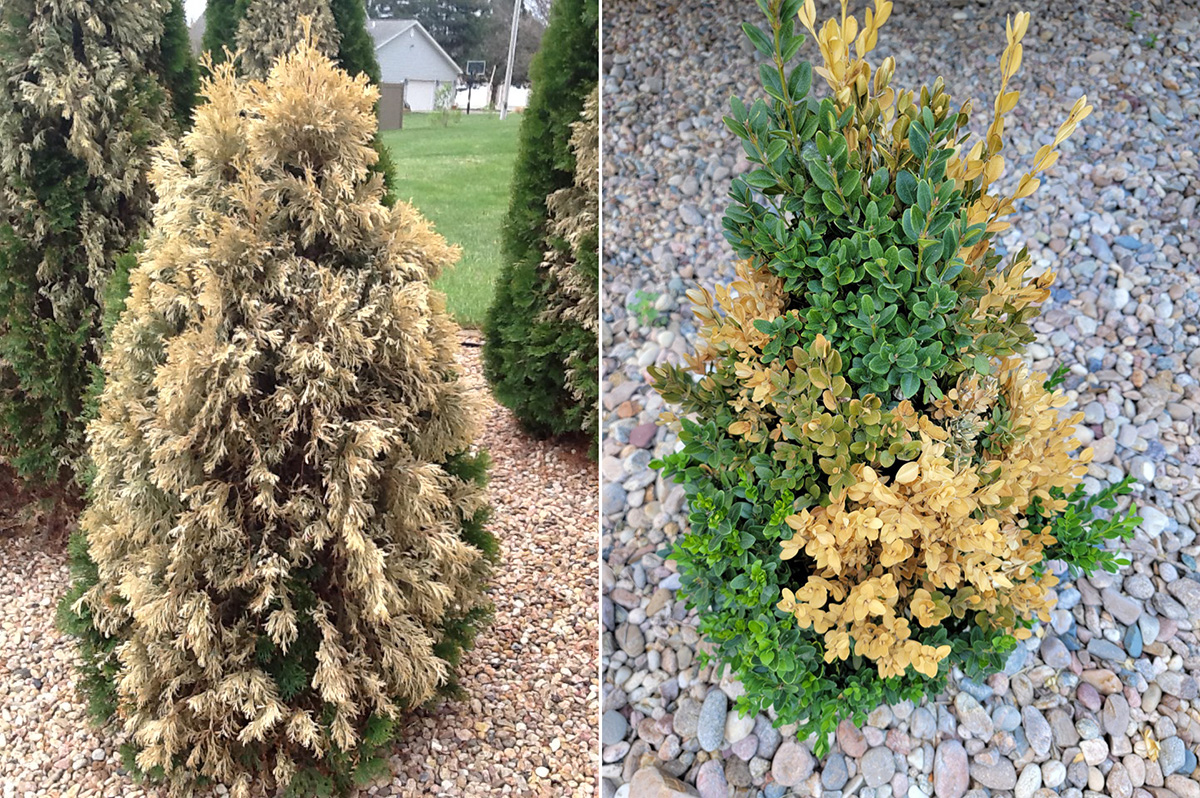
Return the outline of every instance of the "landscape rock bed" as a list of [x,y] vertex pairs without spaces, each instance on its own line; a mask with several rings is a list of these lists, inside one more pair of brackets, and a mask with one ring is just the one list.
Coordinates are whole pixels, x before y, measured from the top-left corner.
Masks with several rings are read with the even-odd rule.
[[[1196,753],[1200,746],[1200,577],[1196,563],[1200,522],[1200,326],[1200,261],[1194,216],[1200,190],[1200,15],[1195,8],[1053,1],[1036,7],[1015,87],[1023,96],[1006,133],[1015,153],[1004,180],[1012,182],[1081,93],[1096,106],[1037,193],[1023,205],[1001,242],[1011,253],[1028,243],[1035,266],[1059,274],[1029,350],[1035,369],[1071,368],[1064,387],[1085,420],[1077,435],[1097,452],[1084,483],[1093,491],[1133,474],[1142,526],[1125,548],[1134,563],[1117,574],[1063,582],[1052,620],[985,685],[954,679],[948,693],[922,706],[879,707],[861,729],[844,722],[831,755],[818,762],[788,728],[772,729],[767,717],[741,718],[731,708],[741,686],[698,665],[695,617],[674,599],[679,580],[661,554],[687,521],[682,489],[663,482],[647,464],[675,447],[674,435],[654,424],[664,404],[646,385],[645,366],[682,356],[696,332],[685,290],[732,279],[732,255],[719,230],[730,178],[748,166],[722,121],[730,94],[755,97],[756,61],[738,25],[760,15],[753,2],[686,6],[653,0],[612,0],[604,11],[604,387],[602,473],[603,637],[602,795],[626,798],[685,795],[940,798],[1106,794],[1115,798],[1200,798]],[[879,38],[879,56],[893,55],[904,86],[943,76],[955,101],[973,98],[972,128],[979,132],[990,108],[1008,4],[897,3]]]
[[[521,433],[511,415],[489,399],[478,443],[489,450],[494,463],[489,493],[495,512],[489,526],[500,542],[501,556],[491,590],[497,613],[458,669],[468,698],[410,716],[404,736],[390,759],[394,778],[361,791],[362,796],[588,796],[596,794],[598,689],[596,677],[595,465],[587,458],[585,442],[538,442]],[[0,601],[6,606],[0,624],[0,798],[157,798],[167,791],[134,784],[120,767],[120,735],[114,727],[94,729],[74,688],[76,655],[70,642],[54,628],[55,607],[68,582],[62,530],[48,541],[41,506],[7,500],[0,521]],[[473,389],[486,392],[476,345],[463,348],[464,377]]]

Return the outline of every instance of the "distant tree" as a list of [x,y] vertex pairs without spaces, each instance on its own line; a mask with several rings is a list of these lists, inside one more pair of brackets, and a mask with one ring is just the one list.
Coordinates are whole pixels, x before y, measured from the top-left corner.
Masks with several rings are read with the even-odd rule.
[[[511,29],[511,0],[494,0],[495,9],[488,21],[487,31],[478,55],[472,57],[481,58],[487,62],[489,75],[496,84],[503,82]],[[512,79],[514,85],[529,84],[529,67],[539,47],[546,25],[546,17],[542,15],[536,3],[525,0],[519,23],[517,45],[514,60]],[[492,74],[492,66],[497,67]]]
[[225,59],[225,49],[232,51],[236,49],[236,35],[239,21],[244,13],[244,0],[207,0],[205,11],[205,29],[202,41],[202,49],[210,53],[214,63],[222,63]]
[[172,0],[164,22],[164,28],[160,44],[160,52],[158,68],[164,85],[170,94],[171,114],[181,130],[189,128],[198,89],[198,77],[197,62],[191,50],[184,8],[183,0]]
[[375,55],[374,42],[366,27],[367,21],[366,8],[361,0],[331,0],[331,10],[341,38],[337,58],[340,67],[351,75],[366,74],[372,83],[377,85],[381,82],[380,67]]
[[[492,17],[497,15],[507,18],[512,6],[492,0],[368,0],[368,12],[373,19],[416,19],[448,54],[464,68],[466,60],[479,57],[488,34],[489,23]],[[502,13],[501,8],[508,8],[508,14]]]
[[521,122],[519,151],[513,174],[509,208],[503,230],[504,269],[496,283],[495,297],[485,322],[484,372],[497,399],[511,409],[525,427],[536,434],[549,435],[589,429],[587,414],[596,412],[578,398],[570,380],[571,361],[586,347],[596,347],[595,333],[577,323],[564,321],[549,312],[554,301],[554,278],[542,261],[551,235],[547,197],[576,184],[576,159],[572,147],[573,124],[579,120],[586,100],[598,81],[598,0],[555,0],[542,44],[531,66],[532,96]]

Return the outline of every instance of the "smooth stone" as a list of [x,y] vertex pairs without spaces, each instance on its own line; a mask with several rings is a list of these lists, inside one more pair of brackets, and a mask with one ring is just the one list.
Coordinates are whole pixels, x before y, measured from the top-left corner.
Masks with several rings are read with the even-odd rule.
[[919,740],[928,740],[932,739],[936,730],[936,721],[931,711],[925,707],[918,707],[913,713],[909,722],[909,729],[910,735]]
[[1113,694],[1106,699],[1101,716],[1104,728],[1108,734],[1115,736],[1124,735],[1130,722],[1131,712],[1127,699],[1121,694]]
[[612,745],[623,740],[628,730],[628,722],[625,717],[615,710],[609,710],[602,715],[601,728],[601,738],[604,746]]
[[1185,700],[1195,700],[1198,696],[1198,687],[1196,682],[1192,677],[1177,671],[1165,671],[1154,680],[1164,693]]
[[1095,658],[1116,662],[1121,662],[1125,660],[1127,656],[1126,652],[1119,646],[1103,638],[1093,638],[1088,644],[1087,651]]
[[666,775],[654,767],[643,767],[634,774],[629,786],[628,798],[698,798],[699,794],[694,788],[675,778]]
[[720,761],[710,759],[702,764],[696,773],[696,787],[700,798],[729,798],[730,791],[724,769]]
[[976,755],[970,767],[971,778],[990,790],[1011,790],[1016,786],[1017,776],[1015,767],[1012,761],[1003,756],[996,749],[987,749]]
[[754,727],[755,721],[755,715],[742,716],[735,710],[726,715],[724,732],[726,743],[735,744],[750,735]]
[[1123,594],[1111,587],[1107,587],[1102,590],[1101,595],[1104,609],[1108,610],[1119,622],[1127,626],[1136,622],[1142,611],[1142,605],[1134,599]]
[[845,758],[842,754],[834,752],[826,757],[821,776],[821,785],[828,790],[840,790],[850,778]]
[[1164,777],[1177,772],[1183,767],[1185,758],[1185,746],[1181,738],[1177,736],[1171,736],[1159,742],[1158,764]]
[[815,766],[815,759],[808,749],[796,741],[789,740],[782,743],[776,753],[772,763],[771,773],[776,783],[786,787],[792,787],[800,785],[812,774]]
[[1022,770],[1014,788],[1014,794],[1015,798],[1032,798],[1036,792],[1042,786],[1042,775],[1041,768],[1035,763],[1030,762]]
[[1048,753],[1052,744],[1052,731],[1050,725],[1040,711],[1032,706],[1026,706],[1021,713],[1026,739],[1036,755],[1044,758]]
[[860,769],[868,787],[879,787],[889,782],[895,773],[895,759],[891,750],[885,747],[877,747],[869,749],[860,761]]
[[1125,649],[1129,656],[1136,659],[1141,656],[1143,649],[1143,641],[1141,629],[1136,623],[1128,627],[1122,641]]
[[684,698],[679,701],[673,719],[673,731],[682,739],[690,739],[696,737],[699,723],[701,708],[701,703],[691,698]]
[[989,739],[994,732],[994,726],[991,719],[975,697],[965,692],[959,692],[955,697],[954,703],[959,722],[974,736],[985,741]]
[[1107,743],[1101,738],[1082,740],[1079,745],[1085,761],[1090,766],[1097,766],[1107,758],[1109,751]]
[[1070,666],[1071,660],[1071,655],[1062,640],[1055,636],[1047,636],[1040,645],[1040,653],[1044,663],[1058,670],[1063,670]]
[[967,754],[961,742],[954,740],[947,740],[938,745],[934,759],[933,770],[933,782],[935,795],[939,798],[963,798],[969,785],[969,766]]
[[710,752],[715,751],[721,747],[724,736],[728,703],[727,697],[719,688],[713,688],[709,692],[704,701],[700,711],[697,730],[697,736],[701,749]]
[[863,734],[849,719],[840,721],[836,731],[836,738],[843,752],[856,759],[862,757],[868,748]]
[[1079,674],[1081,679],[1092,686],[1100,693],[1106,695],[1121,692],[1122,686],[1120,679],[1109,669],[1088,669]]

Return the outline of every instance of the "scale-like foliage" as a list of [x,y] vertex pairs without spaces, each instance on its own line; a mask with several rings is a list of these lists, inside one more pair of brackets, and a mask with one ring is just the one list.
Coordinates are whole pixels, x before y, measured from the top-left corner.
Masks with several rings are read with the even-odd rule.
[[485,322],[485,372],[497,399],[512,410],[523,426],[538,434],[551,435],[584,429],[584,407],[576,399],[567,378],[571,353],[596,344],[595,334],[579,326],[559,323],[547,315],[553,285],[542,262],[550,229],[546,197],[575,184],[575,162],[571,147],[572,128],[598,78],[598,4],[596,0],[558,0],[552,5],[548,26],[531,68],[532,96],[521,121],[520,147],[513,175],[510,203],[503,230],[503,250],[506,263],[495,285],[495,295]]
[[[1127,483],[1092,503],[1077,489],[1092,454],[1072,437],[1082,414],[1059,415],[1066,399],[1044,375],[1029,374],[1019,357],[1054,274],[1026,277],[1031,264],[1024,250],[1003,265],[992,243],[1018,199],[1029,196],[1089,107],[1082,97],[1011,196],[989,194],[1003,170],[1003,120],[1018,98],[1007,86],[1019,63],[1028,13],[1010,20],[993,120],[984,140],[967,147],[968,105],[953,111],[940,79],[916,93],[891,88],[895,61],[865,62],[892,3],[878,0],[861,23],[845,12],[816,30],[814,0],[763,0],[770,27],[742,26],[767,63],[760,70],[766,97],[749,105],[735,98],[726,124],[741,140],[753,170],[735,179],[723,227],[741,261],[732,285],[690,291],[701,333],[687,367],[651,368],[655,386],[680,409],[681,450],[654,465],[684,484],[691,506],[690,527],[673,548],[685,590],[718,660],[735,668],[746,687],[741,709],[774,708],[781,723],[798,722],[802,734],[816,732],[819,750],[839,719],[937,689],[953,664],[976,678],[998,669],[1035,622],[1048,620],[1056,579],[1045,565],[1053,557],[1078,570],[1115,569],[1120,560],[1097,545],[1131,533],[1136,517],[1095,518],[1093,507],[1112,509]],[[790,64],[806,38],[794,30],[797,18],[819,43],[824,65]],[[830,96],[819,101],[809,93],[814,72],[827,80]]]
[[171,0],[164,21],[164,28],[160,44],[160,54],[157,69],[170,96],[171,112],[176,124],[180,130],[186,130],[191,125],[191,115],[195,104],[198,87],[198,69],[196,60],[191,48],[183,0]]
[[306,26],[310,27],[314,39],[323,53],[331,56],[337,54],[340,38],[330,6],[330,0],[248,0],[237,29],[236,42],[240,58],[240,69],[242,73],[256,79],[263,79],[281,56],[290,52],[305,38]]
[[547,318],[590,332],[590,339],[579,336],[579,346],[566,355],[566,381],[582,411],[581,424],[583,431],[594,438],[597,431],[599,386],[598,381],[599,285],[599,91],[598,85],[585,104],[580,120],[573,124],[572,147],[575,158],[575,176],[573,185],[553,193],[547,199],[550,247],[545,253],[543,263],[552,285]]
[[307,40],[273,67],[266,82],[238,80],[229,62],[212,68],[192,129],[179,147],[165,146],[151,176],[157,195],[154,226],[130,280],[130,295],[105,357],[106,383],[89,437],[95,472],[75,564],[77,582],[63,609],[63,624],[82,637],[94,708],[114,708],[132,744],[130,766],[167,781],[175,795],[187,794],[198,779],[225,783],[237,798],[283,789],[293,796],[339,792],[381,764],[374,751],[391,737],[403,711],[455,689],[454,665],[491,609],[484,591],[497,544],[484,527],[486,458],[471,450],[479,406],[456,373],[457,333],[431,283],[458,255],[409,204],[383,205],[381,179],[371,173],[377,92],[363,75],[351,80]]
[[150,196],[145,179],[150,147],[162,137],[166,98],[153,69],[169,4],[166,0],[130,0],[89,4],[72,0],[6,0],[0,7],[0,174],[0,449],[22,475],[53,477],[62,465],[74,466],[83,446],[80,418],[100,353],[100,303],[117,258],[134,244],[148,219]]

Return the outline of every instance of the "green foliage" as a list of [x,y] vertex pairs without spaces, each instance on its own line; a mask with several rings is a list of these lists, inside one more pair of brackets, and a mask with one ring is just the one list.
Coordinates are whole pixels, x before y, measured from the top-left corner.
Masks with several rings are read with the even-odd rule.
[[183,0],[172,0],[164,22],[164,29],[161,41],[158,70],[163,84],[169,93],[172,117],[180,130],[187,130],[191,124],[191,118],[199,85],[198,67],[191,48]]
[[337,60],[340,66],[352,76],[365,73],[373,85],[378,85],[381,80],[380,66],[375,54],[374,42],[367,29],[367,19],[365,5],[361,0],[331,0],[330,6],[340,38]]
[[205,8],[205,28],[202,40],[202,50],[209,52],[215,65],[225,62],[227,51],[231,53],[236,51],[236,37],[238,25],[245,12],[245,6],[248,0],[207,0]]
[[[1046,549],[1046,560],[1060,560],[1067,563],[1073,575],[1085,574],[1101,570],[1112,573],[1131,562],[1108,548],[1114,541],[1131,539],[1142,518],[1137,515],[1135,506],[1131,501],[1124,512],[1113,513],[1117,506],[1117,497],[1131,493],[1135,478],[1127,477],[1119,483],[1104,488],[1092,496],[1088,496],[1082,483],[1067,498],[1068,506],[1062,513],[1043,516],[1039,499],[1030,508],[1031,523],[1049,523],[1056,542]],[[1054,498],[1063,498],[1062,490],[1051,493]]]
[[596,347],[595,334],[576,323],[564,324],[559,318],[546,315],[554,292],[543,263],[549,230],[547,196],[573,185],[575,160],[571,147],[572,129],[598,79],[598,3],[594,0],[559,0],[552,6],[549,24],[532,67],[533,95],[521,121],[520,150],[513,175],[509,208],[503,231],[503,250],[507,263],[496,284],[495,296],[485,323],[484,370],[498,401],[512,409],[523,426],[541,436],[582,430],[587,414],[568,384],[568,362],[573,352]]
[[659,294],[638,289],[635,293],[633,302],[629,304],[628,309],[638,321],[641,326],[651,326],[658,323],[660,316],[656,304]]

